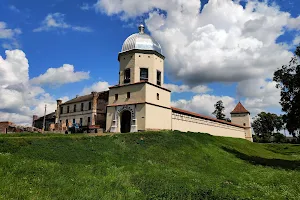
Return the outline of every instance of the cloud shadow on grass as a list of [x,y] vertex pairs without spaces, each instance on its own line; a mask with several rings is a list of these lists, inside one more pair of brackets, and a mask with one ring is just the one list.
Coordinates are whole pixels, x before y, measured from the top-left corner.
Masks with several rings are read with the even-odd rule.
[[300,170],[300,160],[290,160],[276,159],[264,158],[256,156],[251,156],[238,151],[237,150],[226,147],[222,147],[223,150],[234,155],[238,158],[246,161],[254,165],[259,165],[277,168],[279,168],[291,170]]

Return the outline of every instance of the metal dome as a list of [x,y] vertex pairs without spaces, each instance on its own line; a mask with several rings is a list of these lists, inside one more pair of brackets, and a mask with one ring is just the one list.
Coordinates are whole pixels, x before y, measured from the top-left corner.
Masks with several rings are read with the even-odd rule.
[[136,33],[128,37],[123,44],[121,53],[124,52],[135,49],[144,50],[151,50],[156,51],[162,55],[162,50],[160,44],[156,41],[150,36],[144,32],[144,27],[145,26],[141,25],[139,27],[139,33]]

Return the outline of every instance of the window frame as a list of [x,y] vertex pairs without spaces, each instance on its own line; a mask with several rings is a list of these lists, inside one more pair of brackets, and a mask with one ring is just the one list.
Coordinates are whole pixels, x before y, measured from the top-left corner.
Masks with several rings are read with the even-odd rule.
[[123,80],[124,84],[126,84],[130,83],[131,77],[131,72],[130,68],[128,68],[124,70],[124,82]]
[[127,92],[127,98],[128,100],[131,96],[131,93],[129,92]]
[[[140,68],[140,81],[148,81],[149,79],[149,69],[147,68]],[[148,78],[145,78],[142,76],[143,72],[142,74],[143,70],[146,70],[144,71],[148,73],[146,73],[147,77]]]
[[161,79],[161,76],[162,74],[160,70],[157,70],[156,76],[157,84],[157,85],[161,86],[161,81],[162,83]]

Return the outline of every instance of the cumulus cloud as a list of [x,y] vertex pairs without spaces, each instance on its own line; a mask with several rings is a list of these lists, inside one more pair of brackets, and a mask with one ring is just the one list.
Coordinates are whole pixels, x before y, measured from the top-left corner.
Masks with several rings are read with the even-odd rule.
[[241,96],[245,97],[245,107],[251,111],[251,113],[255,114],[264,111],[269,108],[275,108],[279,109],[280,107],[279,101],[280,99],[280,90],[276,88],[276,82],[272,81],[268,81],[263,79],[258,79],[254,80],[249,80],[240,82],[237,87],[237,93]]
[[1,46],[5,49],[19,48],[18,47],[20,46],[17,40],[18,34],[19,36],[22,32],[21,29],[17,28],[16,29],[12,29],[8,28],[6,23],[1,21],[0,22],[0,41],[2,40],[4,41]]
[[42,115],[45,109],[40,109],[42,106],[43,108],[46,103],[50,112],[54,111],[56,106],[56,102],[54,98],[49,94],[45,92],[43,88],[30,84],[28,72],[29,67],[27,58],[24,52],[20,50],[6,50],[6,58],[0,57],[0,121],[5,121],[9,120],[19,124],[24,124],[31,125],[31,117],[33,114]]
[[65,15],[60,13],[51,13],[49,14],[48,14],[41,24],[41,26],[33,30],[34,32],[38,32],[56,30],[70,30],[82,32],[91,32],[93,31],[91,28],[82,26],[77,26],[69,24],[65,22]]
[[295,46],[300,44],[300,35],[298,35],[294,38],[293,42],[293,46],[294,44]]
[[190,100],[181,99],[176,101],[172,101],[171,104],[174,108],[175,107],[187,110],[209,116],[213,116],[212,114],[214,110],[215,110],[214,105],[217,101],[222,100],[225,108],[224,112],[226,115],[226,117],[230,117],[230,113],[234,108],[236,105],[234,98],[227,96],[217,96],[205,94],[201,95],[197,95],[193,96]]
[[89,94],[94,91],[96,92],[100,92],[109,90],[110,85],[108,84],[110,83],[103,81],[105,82],[100,81],[98,82],[93,84],[92,86],[86,87],[82,90],[81,94],[84,95]]
[[[166,71],[172,80],[180,80],[190,88],[205,83],[217,82],[230,83],[235,82],[240,83],[237,89],[241,97],[246,97],[245,106],[250,106],[252,110],[261,110],[267,107],[278,105],[279,97],[273,83],[264,80],[272,79],[274,71],[284,64],[288,63],[293,54],[289,50],[290,45],[283,43],[276,43],[277,39],[287,31],[300,30],[300,17],[293,18],[290,13],[281,11],[279,6],[263,1],[246,1],[244,8],[238,1],[226,0],[210,0],[199,13],[201,2],[197,0],[184,1],[178,0],[155,0],[147,1],[142,4],[137,0],[125,0],[119,1],[99,0],[95,5],[97,10],[110,15],[117,15],[122,20],[136,19],[141,16],[147,16],[145,20],[148,29],[153,37],[162,45],[164,54],[166,58]],[[255,84],[247,89],[251,94],[257,92],[256,96],[251,96],[241,91],[241,88],[253,83]],[[297,36],[293,41],[294,45],[300,40]],[[263,93],[261,87],[265,88]]]
[[89,72],[81,72],[83,71],[75,72],[74,70],[74,66],[69,64],[65,64],[61,67],[57,68],[49,68],[46,72],[46,73],[39,75],[41,76],[36,77],[31,80],[31,83],[39,85],[54,85],[54,86],[77,82],[88,79],[89,77]]
[[196,93],[206,93],[213,90],[211,90],[211,89],[204,85],[194,86],[196,87],[191,87],[187,85],[182,85],[168,84],[164,84],[164,87],[170,90],[175,93],[191,92]]

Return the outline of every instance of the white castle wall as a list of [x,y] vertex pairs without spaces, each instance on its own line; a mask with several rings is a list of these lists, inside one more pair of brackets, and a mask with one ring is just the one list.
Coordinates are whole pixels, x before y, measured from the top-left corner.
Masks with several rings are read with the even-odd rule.
[[197,132],[208,133],[212,135],[219,136],[223,136],[237,138],[241,138],[245,139],[245,130],[244,128],[213,121],[207,119],[203,119],[198,117],[188,115],[174,112],[172,112],[172,130],[178,130],[184,132],[190,131],[193,132]]

